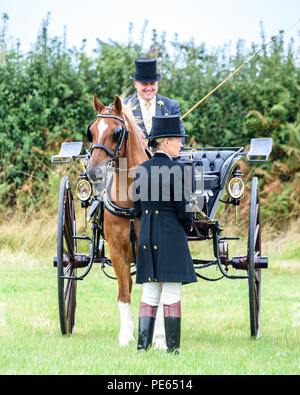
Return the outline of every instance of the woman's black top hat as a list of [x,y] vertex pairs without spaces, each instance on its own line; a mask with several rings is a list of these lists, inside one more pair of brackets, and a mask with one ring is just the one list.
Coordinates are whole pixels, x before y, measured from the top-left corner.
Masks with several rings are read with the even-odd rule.
[[170,137],[189,137],[181,130],[180,123],[180,116],[160,116],[152,118],[152,128],[150,134],[145,139],[151,140],[159,138]]
[[159,81],[162,77],[161,75],[157,73],[157,63],[156,59],[150,58],[139,58],[135,60],[135,75],[130,77],[130,79],[140,82],[144,83],[147,82],[152,82]]

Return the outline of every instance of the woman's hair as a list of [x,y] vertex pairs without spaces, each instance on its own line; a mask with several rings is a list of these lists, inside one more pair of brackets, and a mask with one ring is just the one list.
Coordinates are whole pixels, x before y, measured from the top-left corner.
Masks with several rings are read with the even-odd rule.
[[159,138],[151,140],[150,140],[148,144],[149,148],[153,151],[157,150],[158,149],[160,144],[163,142],[164,138]]

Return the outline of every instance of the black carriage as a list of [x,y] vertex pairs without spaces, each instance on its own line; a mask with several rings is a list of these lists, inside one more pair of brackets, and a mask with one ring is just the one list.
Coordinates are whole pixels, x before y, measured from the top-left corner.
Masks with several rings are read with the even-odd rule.
[[[193,229],[188,236],[188,241],[212,240],[214,259],[210,260],[193,259],[196,273],[199,278],[212,281],[216,281],[222,278],[235,279],[246,279],[248,283],[250,320],[250,333],[252,338],[258,338],[260,333],[261,293],[261,270],[268,268],[268,258],[261,255],[261,232],[258,181],[257,177],[252,177],[251,186],[247,255],[229,258],[227,241],[239,238],[222,236],[222,228],[214,216],[217,205],[222,204],[232,205],[236,211],[244,192],[244,184],[241,173],[236,163],[245,155],[249,161],[267,161],[272,148],[272,139],[267,138],[262,139],[252,139],[249,152],[244,152],[244,147],[237,147],[183,148],[179,160],[192,168],[193,180],[193,192],[192,197],[194,217]],[[57,255],[54,259],[54,264],[57,268],[60,325],[62,334],[68,334],[72,333],[75,321],[77,281],[85,278],[92,268],[93,263],[99,263],[102,270],[106,273],[107,266],[111,266],[111,262],[105,253],[105,242],[103,224],[103,214],[105,209],[114,210],[113,204],[101,185],[92,183],[87,174],[85,166],[89,160],[90,152],[81,155],[82,143],[63,143],[59,154],[52,157],[51,162],[56,164],[69,163],[75,158],[81,159],[85,170],[80,174],[76,189],[76,196],[81,202],[81,206],[86,212],[86,221],[91,223],[91,232],[90,236],[77,235],[76,230],[74,199],[69,177],[63,177],[60,189],[58,215]],[[220,270],[220,277],[212,279],[208,278],[202,274],[204,269],[215,265]],[[77,248],[77,240],[86,240],[89,245],[89,254],[80,254]],[[230,266],[236,269],[245,271],[245,275],[231,275],[227,272]],[[121,214],[129,217],[133,225],[134,212],[131,208]],[[226,200],[221,199],[224,190],[229,194]],[[84,271],[79,275],[79,270]]]

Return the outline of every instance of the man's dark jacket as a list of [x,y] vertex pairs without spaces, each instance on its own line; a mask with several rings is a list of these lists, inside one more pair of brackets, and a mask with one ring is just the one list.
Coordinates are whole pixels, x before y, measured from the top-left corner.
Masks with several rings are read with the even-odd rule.
[[[156,94],[156,111],[155,116],[165,116],[176,115],[181,116],[179,103],[175,100]],[[147,137],[147,134],[143,119],[139,101],[137,93],[131,96],[130,96],[125,99],[125,103],[130,102],[132,106],[134,115],[138,121],[138,123],[141,128]],[[180,122],[181,128],[181,134],[185,134],[184,126],[182,121]]]

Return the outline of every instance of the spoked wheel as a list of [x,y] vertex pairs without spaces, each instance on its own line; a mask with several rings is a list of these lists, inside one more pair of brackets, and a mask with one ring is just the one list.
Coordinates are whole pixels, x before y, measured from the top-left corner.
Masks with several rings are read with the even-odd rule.
[[248,252],[247,254],[248,266],[248,272],[249,280],[248,278],[249,297],[250,323],[251,337],[255,338],[259,338],[260,332],[260,323],[261,301],[261,269],[255,268],[255,262],[258,262],[261,255],[261,233],[259,209],[258,188],[258,180],[255,176],[252,181],[251,194],[249,218]]
[[76,251],[76,240],[74,237],[76,234],[76,228],[74,204],[71,190],[69,184],[69,179],[65,175],[61,182],[59,199],[58,218],[57,249],[57,264],[58,286],[58,292],[59,312],[61,331],[63,335],[72,334],[75,322],[76,298],[77,281],[75,280],[62,278],[65,277],[75,277],[77,271],[73,264]]

